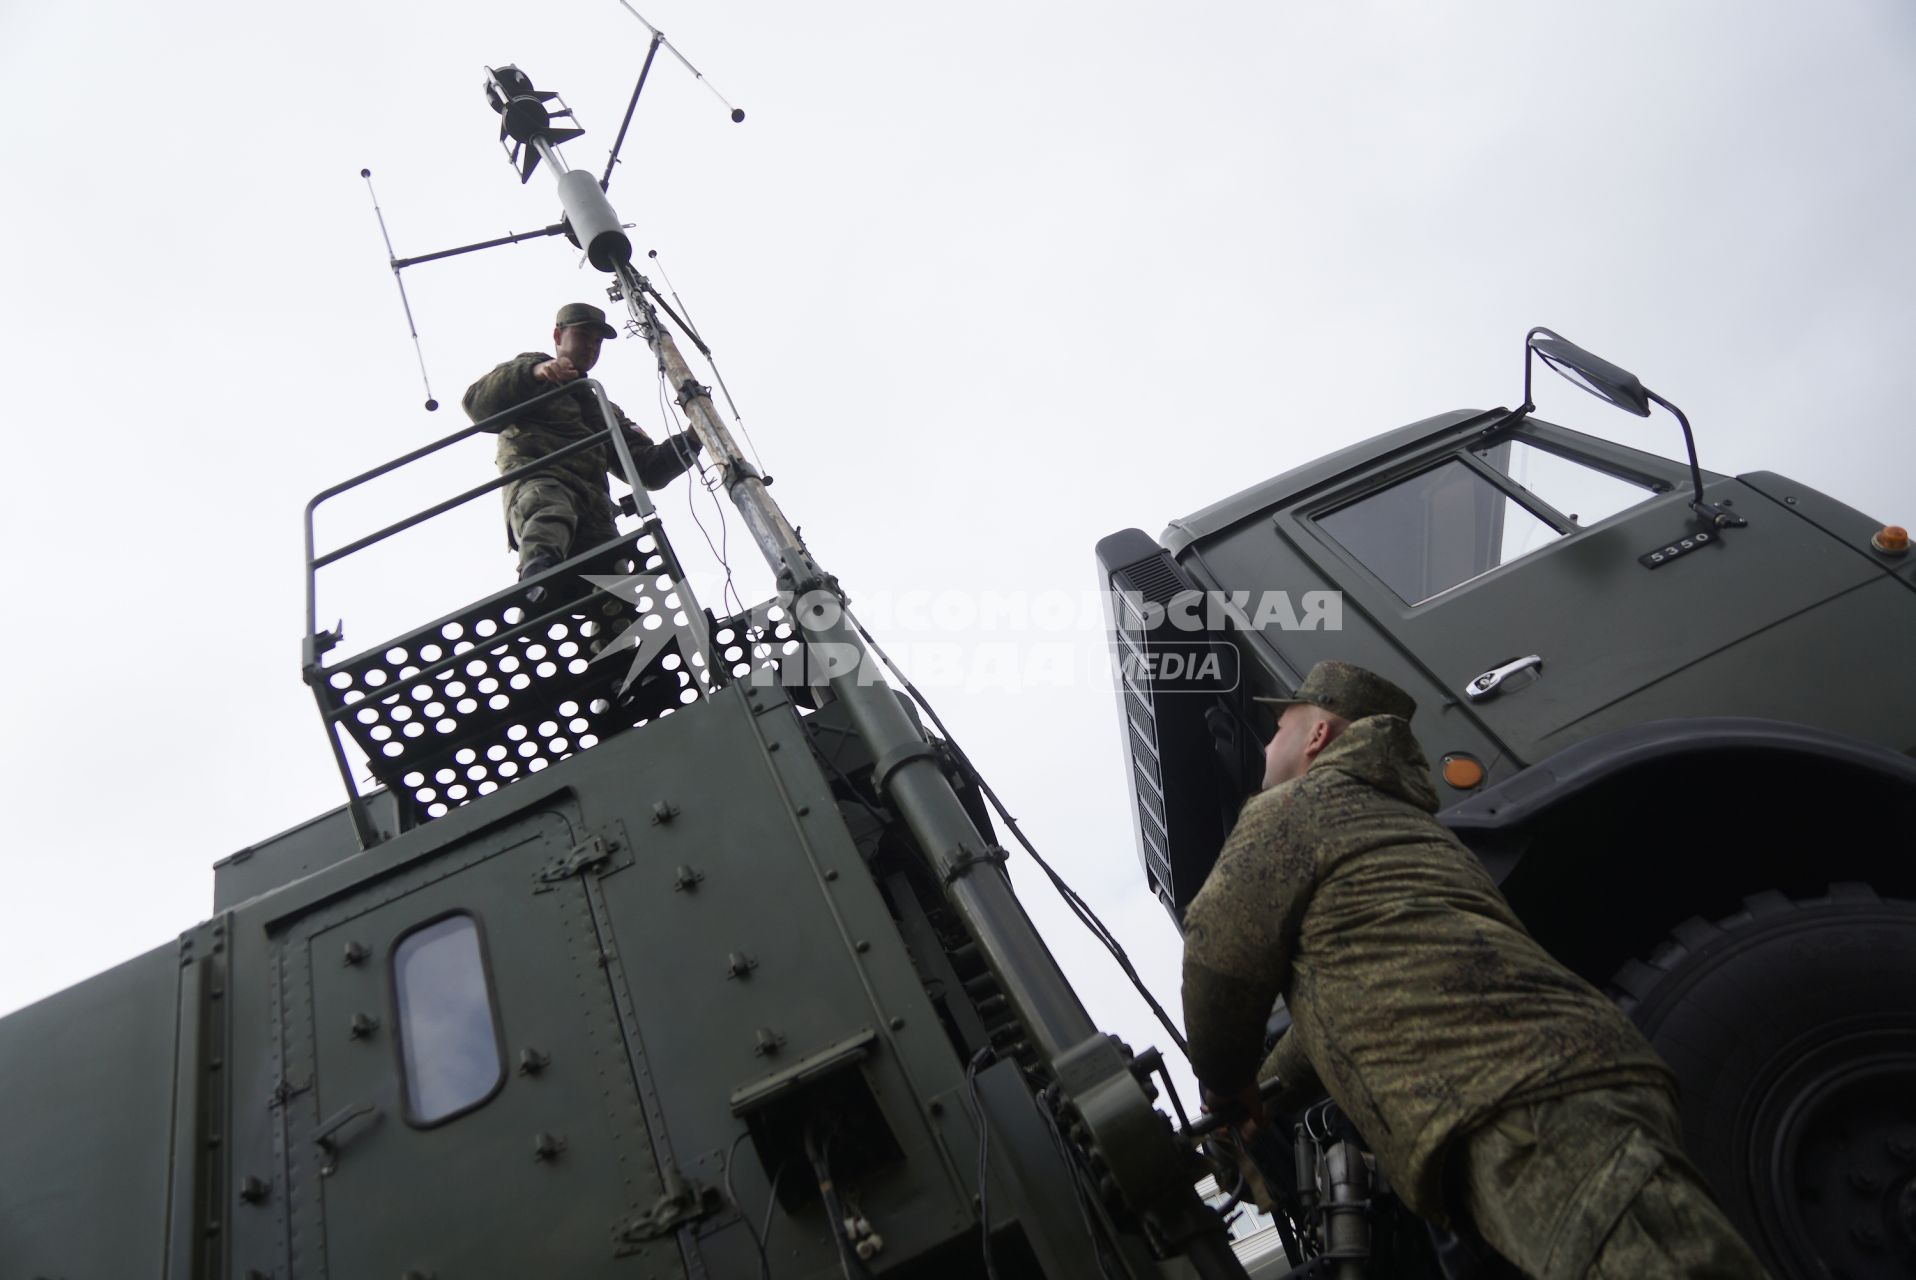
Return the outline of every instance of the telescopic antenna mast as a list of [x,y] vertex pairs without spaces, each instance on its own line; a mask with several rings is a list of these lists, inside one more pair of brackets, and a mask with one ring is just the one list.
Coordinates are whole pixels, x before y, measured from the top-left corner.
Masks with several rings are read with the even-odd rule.
[[569,235],[596,268],[615,277],[611,297],[622,301],[652,351],[785,597],[801,637],[874,758],[874,783],[907,825],[969,926],[1048,1069],[1108,1162],[1124,1198],[1207,1277],[1243,1277],[1222,1225],[1181,1175],[1186,1158],[1117,1046],[1097,1028],[1014,894],[1003,867],[1004,851],[984,840],[948,780],[936,751],[907,715],[892,687],[872,677],[872,660],[836,580],[818,564],[744,455],[659,317],[664,302],[634,265],[632,245],[600,182],[584,170],[569,170],[556,147],[580,132],[554,92],[536,90],[525,72],[511,65],[487,70],[486,97],[501,119],[501,140],[523,183],[542,160],[556,176]]

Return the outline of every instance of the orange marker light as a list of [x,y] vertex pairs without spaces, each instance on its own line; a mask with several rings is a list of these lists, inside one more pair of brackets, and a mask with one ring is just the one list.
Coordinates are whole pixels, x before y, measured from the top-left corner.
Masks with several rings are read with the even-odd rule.
[[1891,554],[1901,554],[1907,552],[1909,545],[1909,536],[1907,530],[1900,526],[1891,525],[1882,529],[1871,538],[1872,546],[1879,551]]
[[1469,790],[1481,784],[1485,776],[1484,768],[1476,759],[1464,755],[1445,756],[1442,768],[1442,777],[1449,786],[1459,790]]

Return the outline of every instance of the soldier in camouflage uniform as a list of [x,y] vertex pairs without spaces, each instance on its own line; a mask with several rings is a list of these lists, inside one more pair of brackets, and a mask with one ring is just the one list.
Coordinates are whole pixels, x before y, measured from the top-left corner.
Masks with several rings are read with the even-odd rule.
[[[1193,1065],[1214,1106],[1266,1123],[1257,1080],[1277,1078],[1289,1103],[1328,1093],[1364,1136],[1391,1186],[1407,1206],[1440,1226],[1468,1225],[1529,1276],[1762,1277],[1762,1268],[1716,1205],[1681,1148],[1673,1076],[1626,1017],[1596,990],[1556,962],[1528,935],[1475,856],[1432,817],[1437,805],[1425,758],[1408,725],[1415,702],[1393,684],[1350,664],[1326,662],[1314,668],[1284,707],[1266,755],[1265,791],[1248,802],[1214,869],[1185,915],[1184,1007]],[[1281,993],[1294,1022],[1259,1066],[1268,1016]]]
[[[614,538],[616,509],[609,495],[607,476],[626,479],[617,454],[609,443],[559,459],[550,470],[508,483],[503,490],[509,545],[519,551],[521,581],[534,576],[578,552]],[[596,364],[602,341],[617,337],[600,308],[584,303],[571,303],[559,309],[552,337],[556,354],[524,352],[484,375],[465,392],[462,404],[475,423],[551,389],[583,377]],[[540,404],[500,429],[495,462],[503,473],[533,462],[567,445],[604,429],[603,417],[591,392],[582,388]],[[691,432],[680,433],[657,445],[614,404],[611,409],[630,446],[640,481],[648,490],[662,487],[695,464],[699,443]]]

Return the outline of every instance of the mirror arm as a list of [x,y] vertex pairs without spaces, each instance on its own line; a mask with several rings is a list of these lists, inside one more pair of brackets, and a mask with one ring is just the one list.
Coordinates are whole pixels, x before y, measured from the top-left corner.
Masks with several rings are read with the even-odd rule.
[[1710,503],[1704,501],[1701,473],[1691,428],[1686,417],[1679,408],[1653,391],[1645,387],[1645,396],[1652,402],[1661,406],[1675,416],[1683,432],[1693,486],[1693,498],[1690,507],[1706,524],[1714,528],[1742,526],[1747,523],[1741,516]]
[[1555,332],[1545,327],[1539,326],[1531,328],[1526,335],[1523,392],[1523,401],[1513,416],[1519,420],[1534,411],[1535,406],[1532,394],[1532,378],[1534,355],[1534,340],[1540,335],[1552,338],[1561,338]]

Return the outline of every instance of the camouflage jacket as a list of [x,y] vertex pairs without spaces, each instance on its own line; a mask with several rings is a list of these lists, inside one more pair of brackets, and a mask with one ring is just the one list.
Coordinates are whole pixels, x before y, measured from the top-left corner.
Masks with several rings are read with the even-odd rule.
[[[580,386],[532,409],[500,429],[495,461],[502,472],[531,463],[562,447],[605,428],[593,394]],[[501,364],[469,387],[461,403],[474,423],[529,400],[551,388],[533,377],[533,369],[551,356],[529,351]],[[641,483],[648,489],[660,488],[691,467],[696,458],[697,438],[687,431],[656,444],[614,404],[611,410],[627,435]],[[559,478],[584,495],[596,495],[610,505],[606,476],[626,479],[616,453],[607,443],[560,459],[552,468]]]
[[[1476,857],[1431,816],[1437,806],[1425,759],[1405,719],[1374,715],[1355,722],[1327,747],[1304,775],[1251,799],[1185,918],[1184,1007],[1194,1069],[1208,1089],[1229,1093],[1276,1074],[1290,1092],[1322,1085],[1362,1132],[1399,1195],[1415,1210],[1443,1222],[1442,1169],[1446,1144],[1506,1106],[1613,1084],[1650,1083],[1674,1090],[1674,1077],[1613,1003],[1549,956],[1522,926]],[[1262,1068],[1258,1064],[1268,1015],[1282,993],[1294,1021]]]

